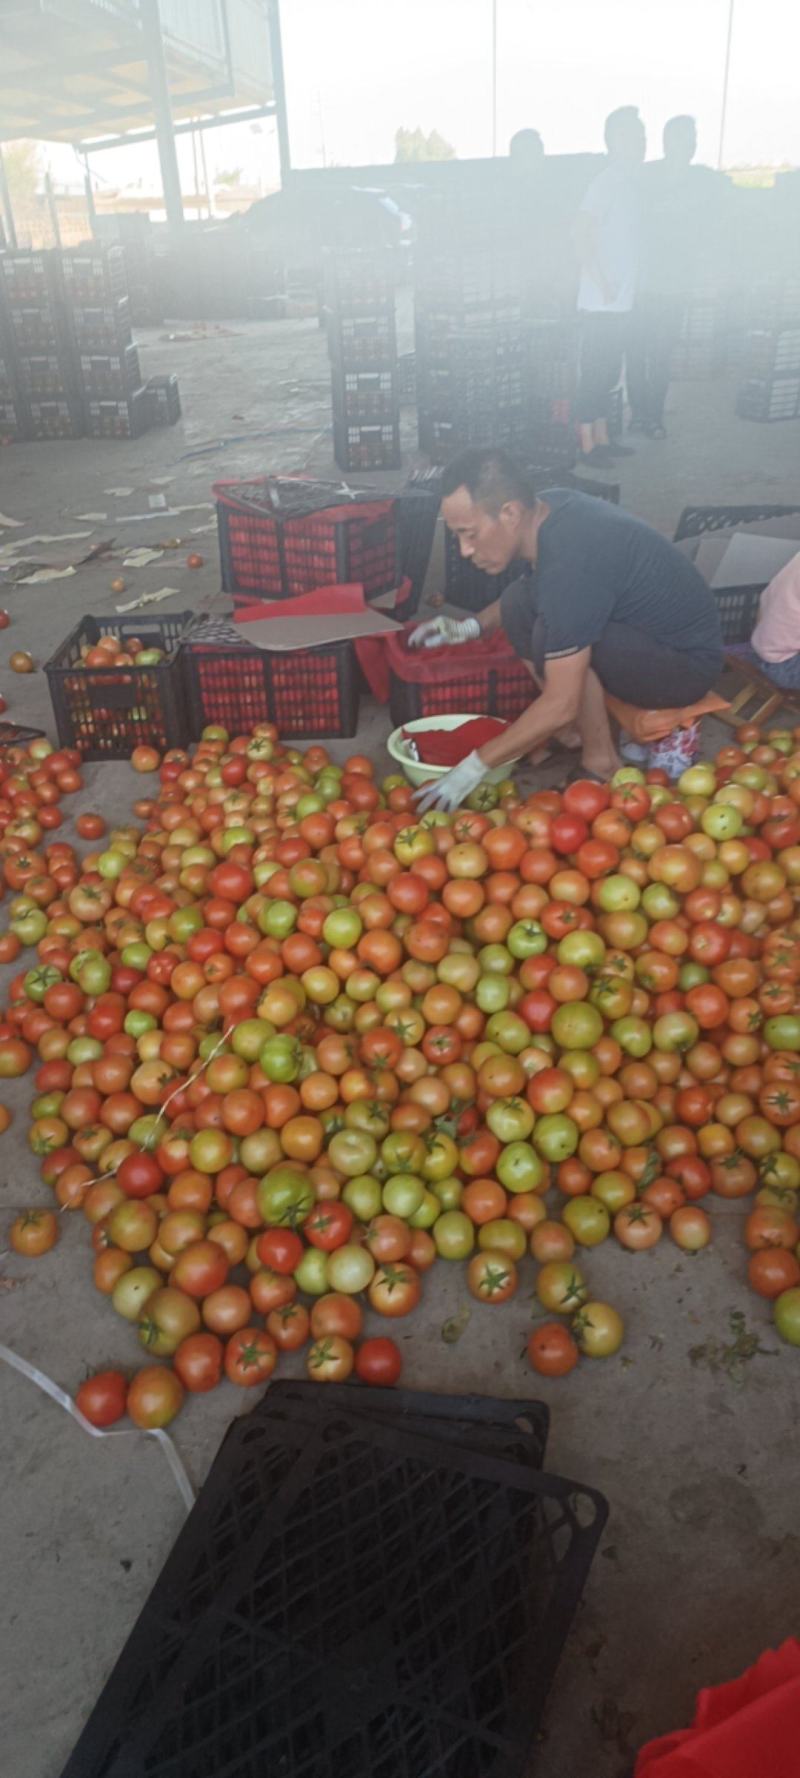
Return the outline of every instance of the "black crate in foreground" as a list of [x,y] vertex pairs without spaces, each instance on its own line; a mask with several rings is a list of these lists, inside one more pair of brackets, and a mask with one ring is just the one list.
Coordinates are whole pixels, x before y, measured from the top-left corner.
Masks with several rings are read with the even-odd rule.
[[[86,761],[128,758],[137,746],[146,744],[162,749],[185,745],[188,738],[181,667],[178,652],[181,638],[194,617],[191,611],[154,618],[140,617],[116,622],[113,617],[85,616],[45,666],[60,746],[76,747]],[[125,639],[138,637],[146,647],[164,649],[166,658],[155,666],[83,667],[81,646],[96,644],[103,635],[119,635],[124,651]]]
[[247,734],[257,722],[274,722],[282,738],[350,736],[357,732],[359,700],[359,669],[352,641],[343,641],[295,651],[268,651],[241,644],[216,642],[203,645],[199,639],[184,647],[182,659],[191,737],[197,740],[207,724],[222,724],[231,735]]
[[686,506],[682,511],[674,535],[675,542],[722,530],[775,518],[783,518],[800,512],[800,504],[773,504],[763,502],[759,504]]
[[235,1422],[64,1773],[65,1778],[278,1778],[522,1778],[549,1689],[607,1514],[603,1497],[579,1484],[426,1437],[339,1408],[335,1390],[320,1395],[315,1417],[270,1414],[270,1393],[254,1413]]
[[[548,1405],[540,1401],[473,1396],[453,1396],[395,1387],[375,1387],[357,1383],[345,1383],[336,1388],[336,1406],[350,1413],[363,1413],[415,1432],[542,1469],[551,1417]],[[279,1379],[270,1385],[269,1412],[302,1410],[315,1417],[319,1403],[318,1384],[309,1381]]]

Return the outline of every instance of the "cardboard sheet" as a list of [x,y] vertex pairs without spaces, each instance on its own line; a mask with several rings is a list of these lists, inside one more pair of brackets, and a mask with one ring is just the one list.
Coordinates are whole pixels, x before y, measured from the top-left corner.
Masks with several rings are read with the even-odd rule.
[[736,532],[729,541],[709,583],[714,591],[724,588],[747,587],[767,584],[773,577],[798,551],[797,540],[751,533]]
[[263,618],[241,625],[242,640],[258,648],[283,651],[295,651],[328,643],[395,633],[401,626],[381,613],[367,607],[363,611],[315,616]]

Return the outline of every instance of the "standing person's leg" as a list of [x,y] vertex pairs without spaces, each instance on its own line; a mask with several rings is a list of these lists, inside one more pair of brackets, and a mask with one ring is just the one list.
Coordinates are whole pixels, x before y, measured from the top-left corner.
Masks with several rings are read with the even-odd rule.
[[664,417],[665,403],[670,380],[673,350],[680,336],[683,305],[678,299],[663,298],[654,313],[651,336],[648,415],[647,422],[654,436],[665,436]]
[[580,371],[576,405],[576,413],[579,429],[581,453],[586,459],[597,447],[606,452],[608,445],[607,423],[605,418],[608,394],[612,385],[608,381],[608,331],[604,323],[617,318],[602,314],[584,313],[582,317]]
[[628,314],[607,314],[602,317],[601,347],[598,356],[598,398],[601,404],[593,428],[594,445],[604,451],[611,449],[617,454],[628,455],[628,448],[618,444],[610,448],[608,428],[608,417],[611,393],[620,383],[622,376],[626,334],[630,318]]
[[648,417],[647,360],[647,334],[648,330],[647,313],[644,299],[639,299],[629,317],[625,355],[627,391],[631,413],[628,430],[634,432],[644,430]]

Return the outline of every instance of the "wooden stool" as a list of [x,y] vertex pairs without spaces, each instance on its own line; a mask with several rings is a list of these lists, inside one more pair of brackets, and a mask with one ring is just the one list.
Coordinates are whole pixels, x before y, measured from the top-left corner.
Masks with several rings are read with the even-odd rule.
[[728,709],[728,700],[712,691],[703,698],[686,707],[665,709],[644,709],[625,702],[608,693],[605,694],[605,703],[609,711],[630,736],[638,743],[646,746],[662,739],[676,728],[687,728],[704,715],[718,713]]
[[[734,727],[743,722],[761,724],[768,721],[782,705],[795,711],[800,710],[800,691],[794,691],[778,687],[754,662],[733,651],[725,651],[725,666],[735,672],[745,682],[730,701],[727,713],[722,720]],[[748,708],[754,699],[754,707]]]

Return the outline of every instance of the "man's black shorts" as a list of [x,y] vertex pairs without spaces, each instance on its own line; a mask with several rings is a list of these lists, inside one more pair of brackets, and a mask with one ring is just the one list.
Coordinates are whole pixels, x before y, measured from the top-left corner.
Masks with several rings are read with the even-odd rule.
[[[641,708],[668,708],[689,705],[710,691],[719,673],[719,659],[670,649],[661,641],[632,626],[611,621],[591,649],[591,664],[606,691]],[[544,673],[545,630],[543,620],[537,615],[534,586],[530,576],[524,576],[504,589],[500,599],[502,624],[517,655],[532,662],[540,678]]]

